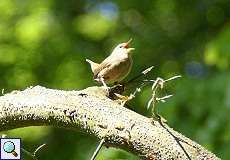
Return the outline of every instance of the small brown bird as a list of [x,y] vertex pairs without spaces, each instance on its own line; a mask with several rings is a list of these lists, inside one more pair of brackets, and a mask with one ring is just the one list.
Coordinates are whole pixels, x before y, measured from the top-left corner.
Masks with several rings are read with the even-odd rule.
[[116,46],[110,55],[103,61],[99,64],[87,59],[85,60],[90,64],[91,68],[91,69],[94,75],[94,80],[95,80],[101,83],[107,88],[108,88],[106,84],[111,83],[117,83],[124,79],[129,73],[132,67],[132,58],[130,52],[135,49],[133,48],[129,48],[129,44],[132,40],[131,38],[128,42],[122,43]]

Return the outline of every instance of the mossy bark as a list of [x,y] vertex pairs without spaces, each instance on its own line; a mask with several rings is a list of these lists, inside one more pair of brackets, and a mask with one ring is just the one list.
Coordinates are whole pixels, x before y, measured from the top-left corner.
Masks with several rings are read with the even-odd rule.
[[139,156],[144,159],[210,159],[219,159],[212,153],[208,151],[198,144],[174,130],[165,124],[162,124],[157,121],[152,120],[130,110],[122,106],[115,101],[107,98],[105,90],[100,87],[90,87],[84,90],[78,91],[65,91],[50,89],[38,86],[34,87],[31,87],[23,91],[14,91],[1,97],[0,98],[0,131],[29,126],[35,126],[50,125],[58,127],[69,128],[86,132],[93,135],[99,139],[104,138],[107,146],[122,148]]

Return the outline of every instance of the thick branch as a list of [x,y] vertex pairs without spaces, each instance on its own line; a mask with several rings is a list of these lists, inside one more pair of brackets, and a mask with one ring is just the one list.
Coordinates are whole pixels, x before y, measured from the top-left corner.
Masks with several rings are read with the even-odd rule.
[[[218,159],[215,155],[208,151],[198,144],[183,136],[166,125],[162,126],[158,121],[153,121],[126,108],[121,106],[117,102],[107,98],[104,90],[99,87],[91,87],[81,91],[63,91],[43,88],[45,87],[36,86],[22,91],[14,91],[1,97],[0,98],[0,130],[7,130],[15,128],[30,126],[47,125],[74,129],[83,131],[93,135],[99,139],[104,138],[106,145],[122,148],[135,154],[136,154],[144,159],[189,159],[188,154],[191,159]],[[173,133],[177,138],[173,137],[169,132]]]

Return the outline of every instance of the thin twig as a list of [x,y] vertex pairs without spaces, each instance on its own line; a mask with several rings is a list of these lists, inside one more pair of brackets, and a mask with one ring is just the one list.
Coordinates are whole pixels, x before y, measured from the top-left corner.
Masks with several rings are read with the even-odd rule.
[[[181,75],[177,75],[172,77],[171,77],[168,79],[164,80],[164,82],[166,82],[179,78],[183,77]],[[151,80],[147,79],[141,80],[144,82],[154,83],[156,80],[149,79]]]
[[155,66],[150,66],[152,67],[149,67],[133,78],[124,84],[129,84],[141,77],[144,76],[151,71],[154,67]]
[[29,156],[34,160],[38,160],[37,156],[36,158],[36,153],[43,148],[46,144],[41,144],[43,145],[38,146],[33,153],[30,152],[23,148],[21,148],[23,152],[27,154]]
[[104,142],[105,142],[105,139],[103,138],[98,145],[95,151],[94,151],[93,155],[90,160],[95,160],[96,157],[102,147]]
[[191,160],[191,158],[185,149],[180,142],[181,141],[177,138],[179,137],[177,137],[167,128],[166,128],[162,122],[163,121],[159,121],[160,125],[174,138],[177,143],[181,148],[185,154],[188,159],[189,160]]
[[177,75],[175,76],[174,76],[166,80],[164,80],[165,82],[169,81],[179,78],[183,77],[181,75]]
[[36,153],[43,148],[46,144],[45,143],[36,148],[34,152],[33,151],[33,156],[36,157]]
[[166,96],[158,98],[157,96],[156,99],[156,100],[164,103],[166,102],[166,99],[168,99],[172,97],[174,95],[166,95]]

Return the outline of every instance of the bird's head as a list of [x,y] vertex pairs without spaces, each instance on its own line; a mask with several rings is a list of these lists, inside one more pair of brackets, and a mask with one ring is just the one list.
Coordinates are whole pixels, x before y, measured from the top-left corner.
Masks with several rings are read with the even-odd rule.
[[113,54],[127,54],[131,52],[131,51],[135,49],[136,48],[129,48],[129,45],[132,40],[131,38],[129,41],[122,43],[121,43],[115,47],[114,51],[113,49]]

